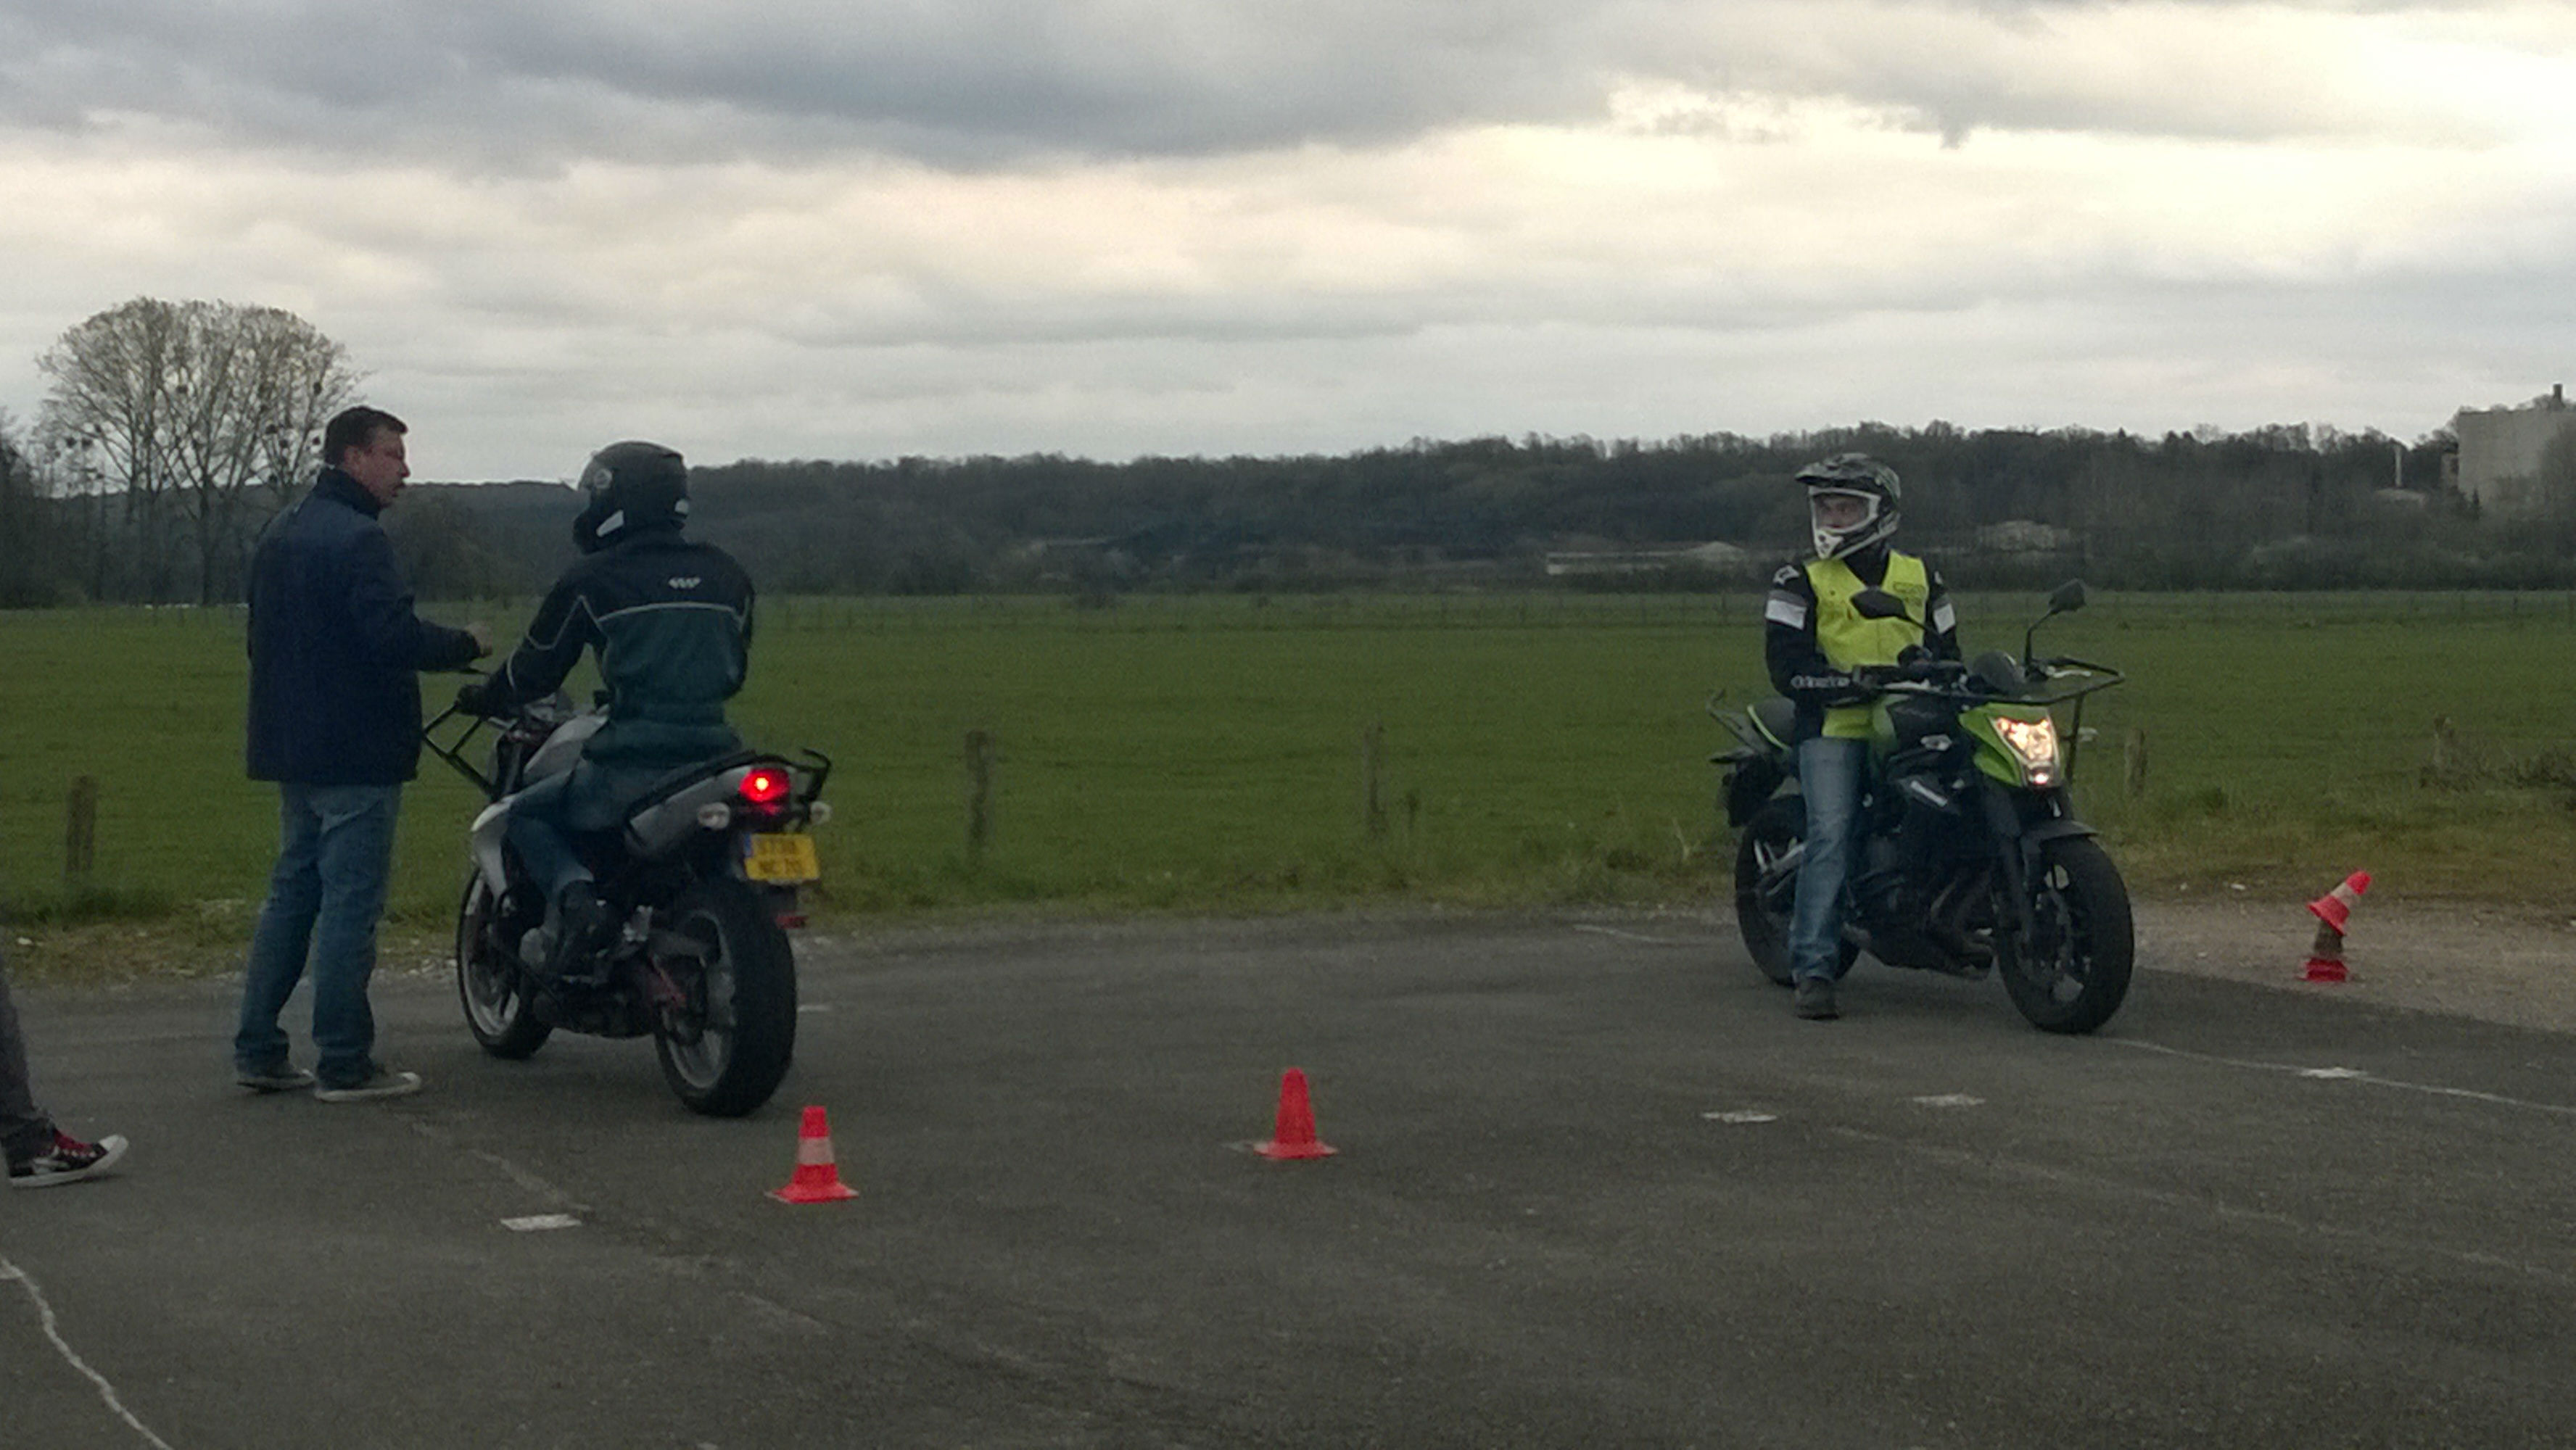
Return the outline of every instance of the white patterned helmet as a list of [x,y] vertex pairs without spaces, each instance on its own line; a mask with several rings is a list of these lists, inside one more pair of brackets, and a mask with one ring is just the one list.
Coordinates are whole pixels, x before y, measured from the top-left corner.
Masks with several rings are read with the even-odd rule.
[[[1901,485],[1896,471],[1863,454],[1843,452],[1811,464],[1799,471],[1796,480],[1808,490],[1814,548],[1818,559],[1842,558],[1892,537],[1900,521]],[[1856,500],[1861,504],[1855,519],[1849,509],[1838,509],[1835,522],[1826,522],[1824,503],[1827,499]]]

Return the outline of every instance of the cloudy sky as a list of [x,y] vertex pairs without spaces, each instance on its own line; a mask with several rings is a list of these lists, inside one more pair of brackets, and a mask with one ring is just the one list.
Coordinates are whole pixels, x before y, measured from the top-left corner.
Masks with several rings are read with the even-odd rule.
[[0,0],[0,408],[29,421],[45,392],[35,357],[82,318],[139,295],[285,306],[349,347],[373,400],[407,417],[425,478],[564,477],[604,441],[649,435],[697,460],[1055,451],[1095,456],[1329,450],[1497,432],[1636,437],[1800,429],[1860,421],[2161,429],[2313,421],[2417,437],[2461,406],[2521,402],[2576,370],[2576,4],[2475,0],[957,0]]

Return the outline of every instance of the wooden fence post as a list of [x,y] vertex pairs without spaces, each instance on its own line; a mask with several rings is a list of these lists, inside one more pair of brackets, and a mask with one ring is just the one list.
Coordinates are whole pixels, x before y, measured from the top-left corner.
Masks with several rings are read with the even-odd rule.
[[1370,841],[1383,841],[1387,833],[1387,815],[1385,806],[1383,749],[1384,735],[1382,722],[1371,722],[1363,731],[1361,742],[1361,777],[1364,833]]
[[2148,765],[2147,738],[2143,726],[2131,726],[2126,733],[2124,743],[2124,786],[2126,795],[2132,800],[2143,798],[2147,789]]
[[968,776],[966,839],[967,856],[970,867],[980,866],[993,835],[992,806],[994,768],[998,758],[997,743],[991,731],[980,729],[969,729],[965,737],[964,753]]
[[72,782],[67,807],[64,871],[67,886],[77,887],[87,883],[94,866],[98,785],[93,777],[81,775]]

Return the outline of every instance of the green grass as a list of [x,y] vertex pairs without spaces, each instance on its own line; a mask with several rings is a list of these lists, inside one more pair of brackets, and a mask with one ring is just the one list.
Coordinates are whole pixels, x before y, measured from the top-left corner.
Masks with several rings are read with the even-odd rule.
[[[822,829],[825,912],[1269,910],[1393,900],[1469,904],[1698,902],[1722,885],[1706,756],[1725,742],[1700,703],[1717,686],[1746,698],[1762,687],[1755,597],[1186,597],[1080,610],[1056,599],[781,600],[768,607],[739,721],[757,741],[834,755],[836,819]],[[2565,596],[2110,596],[2051,627],[2051,646],[2121,665],[2133,683],[2095,699],[2078,794],[2142,888],[2247,886],[2310,894],[2359,867],[2407,895],[2480,899],[2576,916],[2564,865],[2576,851],[2567,751],[2576,717],[2576,624]],[[16,920],[62,930],[104,917],[218,942],[246,932],[275,844],[274,791],[241,775],[242,648],[237,612],[105,610],[0,615],[12,680],[0,716],[0,884]],[[429,760],[406,799],[392,914],[398,927],[437,932],[461,879],[472,790]],[[964,739],[975,728],[1000,739],[993,846],[980,864],[966,860]],[[70,888],[61,873],[65,794],[80,773],[101,782],[95,871]],[[2034,598],[1963,600],[1970,647],[2016,644]],[[1362,829],[1361,735],[1383,725],[1385,836]],[[2147,792],[2123,794],[2120,744],[2132,727],[2146,734]],[[2428,783],[2435,717],[2454,722],[2459,769]],[[524,607],[433,609],[515,627]]]

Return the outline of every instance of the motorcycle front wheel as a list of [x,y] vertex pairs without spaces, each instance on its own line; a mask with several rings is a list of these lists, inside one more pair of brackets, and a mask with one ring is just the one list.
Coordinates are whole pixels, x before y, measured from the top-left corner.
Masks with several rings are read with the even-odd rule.
[[705,1115],[727,1117],[746,1115],[770,1099],[792,1059],[796,1026],[796,989],[792,947],[755,886],[721,877],[692,887],[654,930],[652,966],[677,989],[681,1000],[660,1009],[655,1026],[656,1046],[667,1084],[687,1107]]
[[[1776,868],[1802,844],[1805,819],[1803,799],[1785,794],[1768,800],[1743,827],[1738,841],[1735,871],[1735,905],[1740,934],[1754,966],[1776,985],[1792,986],[1789,940],[1795,898],[1796,872],[1777,873]],[[1858,955],[1858,947],[1847,939],[1839,943],[1838,973],[1847,973]]]
[[2095,839],[2071,836],[2044,845],[2031,885],[2034,935],[2026,942],[2011,930],[1997,932],[1998,971],[2015,1006],[2035,1026],[2051,1033],[2078,1034],[2095,1031],[2120,1008],[2130,984],[2135,953],[2129,895],[2115,865]]
[[470,872],[459,907],[454,956],[460,1002],[470,1031],[487,1054],[507,1060],[521,1060],[535,1053],[551,1035],[552,1028],[532,1013],[530,999],[532,991],[513,944],[499,939],[509,935],[497,919],[496,902],[478,871]]

